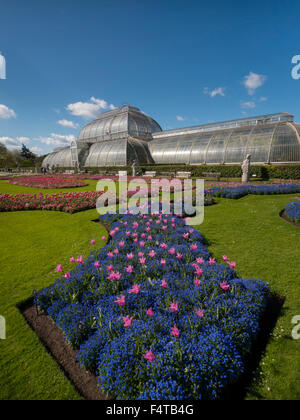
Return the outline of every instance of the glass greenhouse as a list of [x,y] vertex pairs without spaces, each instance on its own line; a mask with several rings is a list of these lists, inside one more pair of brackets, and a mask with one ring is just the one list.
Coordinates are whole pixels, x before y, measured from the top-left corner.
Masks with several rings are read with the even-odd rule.
[[70,147],[57,150],[47,156],[43,162],[43,166],[47,168],[60,167],[90,167],[123,166],[130,165],[135,161],[139,164],[151,163],[162,164],[241,164],[247,154],[250,154],[252,163],[263,164],[290,163],[300,163],[300,125],[295,123],[293,115],[286,113],[275,114],[184,128],[180,129],[163,131],[158,123],[135,107],[125,106],[120,108],[101,114],[98,119],[86,125],[79,134],[77,141],[72,143]]

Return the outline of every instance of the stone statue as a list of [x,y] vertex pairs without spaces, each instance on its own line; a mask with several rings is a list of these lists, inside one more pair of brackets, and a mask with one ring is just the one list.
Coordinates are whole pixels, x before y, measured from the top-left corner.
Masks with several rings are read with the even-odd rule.
[[137,162],[135,159],[132,164],[132,177],[135,177],[136,175],[136,170]]
[[248,183],[250,178],[250,171],[251,155],[248,154],[245,160],[243,161],[242,168],[243,173],[242,178],[242,182],[244,183]]

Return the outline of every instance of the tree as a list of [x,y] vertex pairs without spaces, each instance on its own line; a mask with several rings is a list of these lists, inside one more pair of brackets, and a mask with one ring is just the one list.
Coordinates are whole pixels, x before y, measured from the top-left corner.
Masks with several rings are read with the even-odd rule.
[[21,157],[27,160],[29,160],[33,162],[35,161],[37,156],[32,152],[31,152],[29,148],[28,148],[23,144],[22,143],[22,148],[20,153]]

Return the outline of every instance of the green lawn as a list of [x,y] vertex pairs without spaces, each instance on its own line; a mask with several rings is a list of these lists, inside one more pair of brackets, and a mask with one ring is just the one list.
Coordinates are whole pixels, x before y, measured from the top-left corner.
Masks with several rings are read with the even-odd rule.
[[[53,269],[61,262],[66,270],[72,267],[68,262],[71,256],[87,255],[94,248],[90,243],[90,239],[97,239],[97,247],[103,245],[100,239],[104,232],[102,227],[90,222],[98,216],[95,209],[72,215],[56,212],[30,212],[0,213],[0,233],[1,237],[0,260],[1,271],[0,282],[0,315],[5,316],[7,323],[7,340],[0,340],[0,399],[80,399],[79,395],[41,344],[28,326],[15,306],[30,296],[33,289],[39,290],[53,283],[56,277]],[[279,213],[285,206],[290,196],[250,196],[237,200],[218,199],[219,204],[205,209],[205,223],[199,227],[210,243],[210,251],[220,260],[225,253],[237,262],[238,274],[244,277],[255,277],[270,282],[273,291],[287,297],[282,313],[261,364],[255,383],[249,391],[246,398],[277,399],[299,399],[300,395],[300,341],[291,340],[292,317],[300,314],[300,229],[291,225],[279,217]],[[0,191],[4,193],[31,193],[43,190],[15,186],[0,180]],[[95,189],[96,181],[90,181],[90,187],[69,189],[75,191]],[[44,190],[49,193],[58,191]]]

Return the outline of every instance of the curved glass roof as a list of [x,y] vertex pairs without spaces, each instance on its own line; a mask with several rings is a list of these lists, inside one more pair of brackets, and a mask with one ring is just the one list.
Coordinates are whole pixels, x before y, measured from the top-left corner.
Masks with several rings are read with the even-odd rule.
[[251,154],[251,162],[258,163],[300,162],[300,125],[289,122],[280,122],[274,123],[267,123],[230,128],[178,134],[174,130],[171,136],[164,132],[154,135],[154,140],[148,144],[153,160],[158,164],[226,164],[224,163],[240,164],[245,158],[247,154]]
[[80,132],[78,138],[78,142],[95,142],[123,138],[130,136],[146,139],[151,139],[151,133],[161,131],[161,128],[158,123],[148,116],[142,113],[138,108],[130,106],[124,106],[115,110],[102,113],[97,120],[93,121],[85,126]]
[[125,166],[131,164],[135,160],[140,164],[152,162],[149,153],[147,143],[142,141],[131,138],[127,139],[120,139],[113,141],[100,142],[91,145],[89,152],[84,164],[85,167],[94,167],[117,166]]
[[73,165],[72,159],[71,150],[70,148],[65,148],[56,151],[46,156],[44,160],[43,161],[42,165],[44,168],[61,167],[72,167]]
[[160,126],[152,119],[144,114],[137,108],[130,106],[126,106],[100,115],[99,119],[88,124],[81,130],[78,140],[69,147],[55,151],[47,156],[43,162],[43,167],[72,167],[77,163],[86,167],[123,166],[131,164],[135,160],[141,164],[149,163],[166,164],[241,164],[247,154],[251,155],[252,162],[260,164],[271,163],[300,163],[300,125],[295,123],[293,115],[286,113],[281,113],[254,117],[165,131],[161,131]]

